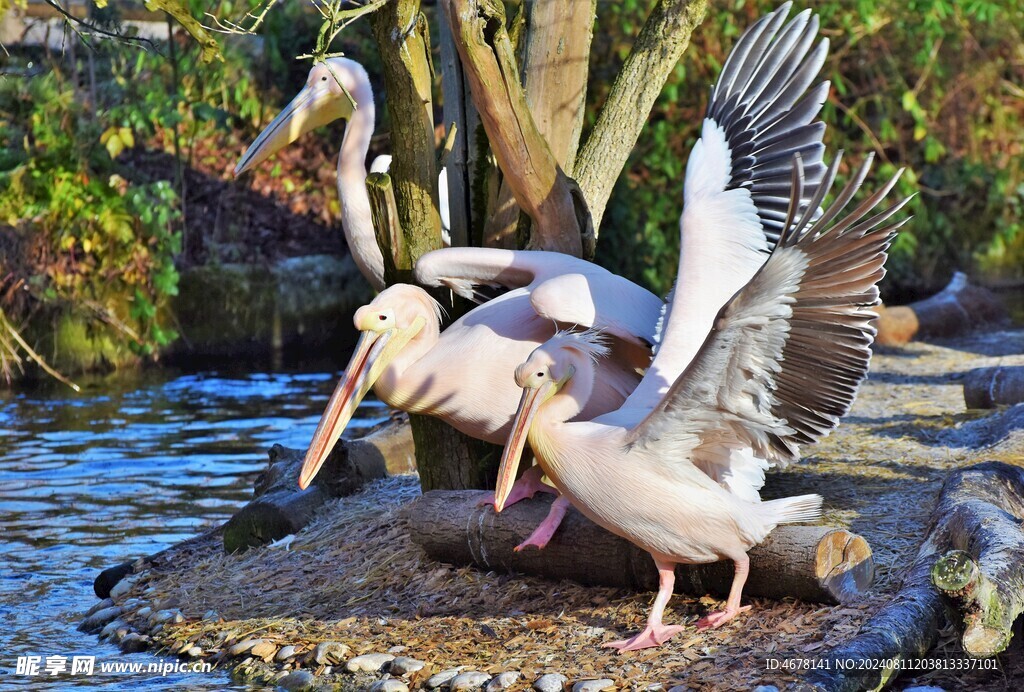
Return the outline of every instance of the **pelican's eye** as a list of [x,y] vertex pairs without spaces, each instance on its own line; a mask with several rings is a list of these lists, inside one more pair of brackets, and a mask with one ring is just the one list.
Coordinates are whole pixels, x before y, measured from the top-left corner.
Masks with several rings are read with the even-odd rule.
[[327,82],[327,76],[325,75],[321,77],[321,81]]
[[387,316],[383,314],[379,314],[378,319],[381,321],[385,321],[387,320]]
[[542,372],[537,372],[536,375],[537,377],[542,378],[544,377],[544,373],[541,371]]

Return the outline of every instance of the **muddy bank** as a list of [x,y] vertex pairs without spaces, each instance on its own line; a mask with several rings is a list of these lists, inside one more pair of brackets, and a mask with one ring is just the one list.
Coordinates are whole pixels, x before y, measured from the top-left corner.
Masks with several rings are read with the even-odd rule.
[[[652,595],[481,572],[431,562],[411,544],[401,507],[419,494],[414,477],[396,477],[328,507],[312,525],[284,545],[253,550],[239,556],[224,555],[217,541],[194,544],[167,557],[115,591],[113,615],[121,622],[106,633],[131,647],[147,646],[232,666],[242,675],[273,681],[301,669],[345,689],[362,689],[390,674],[392,681],[379,688],[422,687],[432,675],[459,667],[489,677],[518,671],[517,688],[526,688],[543,674],[563,674],[569,685],[585,679],[607,679],[621,689],[681,685],[694,690],[751,689],[760,683],[784,686],[797,678],[777,663],[811,657],[850,637],[895,589],[918,546],[942,480],[949,469],[992,459],[1020,465],[1024,456],[1024,406],[985,412],[964,410],[962,379],[967,370],[988,365],[1024,365],[1024,331],[1004,331],[943,342],[880,350],[854,409],[834,435],[809,450],[803,462],[769,476],[766,497],[819,491],[826,499],[826,524],[845,527],[867,538],[874,551],[877,580],[863,603],[833,607],[747,598],[753,610],[719,630],[682,633],[662,649],[618,656],[599,646],[642,627]],[[927,683],[948,690],[999,690],[1024,677],[1024,648],[1018,638],[989,670],[936,670],[903,676],[896,687]],[[691,623],[719,604],[699,593],[674,596],[665,615],[668,622]],[[945,634],[933,654],[937,661],[963,658],[954,630]],[[425,663],[421,670],[389,669],[388,656],[405,656]],[[354,657],[382,653],[370,663],[349,664]]]

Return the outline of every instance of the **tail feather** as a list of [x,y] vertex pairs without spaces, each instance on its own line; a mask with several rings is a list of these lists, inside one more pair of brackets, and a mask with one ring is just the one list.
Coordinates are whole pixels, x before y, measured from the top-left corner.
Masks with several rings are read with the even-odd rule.
[[773,519],[774,523],[779,524],[815,521],[821,518],[823,498],[818,493],[791,497],[764,502],[761,506]]

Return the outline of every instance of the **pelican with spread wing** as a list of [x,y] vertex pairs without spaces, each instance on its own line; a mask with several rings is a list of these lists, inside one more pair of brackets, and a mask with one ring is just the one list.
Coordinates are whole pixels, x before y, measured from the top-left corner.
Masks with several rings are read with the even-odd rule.
[[[736,575],[724,610],[705,617],[697,627],[720,626],[741,612],[740,597],[750,565],[746,553],[778,524],[817,519],[822,499],[814,494],[762,502],[739,492],[715,473],[747,460],[747,456],[731,457],[730,452],[743,449],[771,463],[784,465],[798,458],[798,447],[826,436],[850,407],[869,364],[878,289],[888,246],[901,222],[889,222],[907,200],[868,216],[893,186],[896,178],[841,219],[840,215],[867,174],[868,161],[825,211],[817,211],[836,174],[836,161],[802,214],[791,204],[776,247],[763,267],[719,312],[695,357],[650,408],[629,405],[588,422],[572,422],[595,385],[595,368],[608,353],[594,333],[561,333],[539,348],[515,370],[515,381],[524,391],[500,467],[495,507],[500,512],[527,439],[544,473],[574,506],[596,523],[650,552],[659,571],[660,585],[646,628],[633,638],[608,644],[624,651],[659,645],[683,628],[662,624],[663,611],[673,591],[675,564],[733,560]],[[803,199],[800,165],[793,170],[793,200]],[[666,328],[669,335],[679,314],[673,299]],[[717,190],[709,201],[687,197],[688,204],[716,204]],[[746,489],[756,495],[764,474]],[[656,372],[660,353],[650,371]]]

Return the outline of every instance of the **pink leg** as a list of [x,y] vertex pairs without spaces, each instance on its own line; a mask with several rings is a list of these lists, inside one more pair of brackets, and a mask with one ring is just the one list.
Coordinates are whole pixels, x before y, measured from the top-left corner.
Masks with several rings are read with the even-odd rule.
[[717,628],[734,618],[738,613],[748,611],[752,606],[740,607],[741,593],[749,572],[749,559],[745,553],[741,558],[735,560],[735,574],[726,605],[725,610],[711,613],[696,623],[698,630],[710,627]]
[[659,590],[654,602],[645,628],[642,632],[627,640],[616,641],[603,644],[604,647],[615,648],[623,652],[659,646],[676,634],[683,630],[684,626],[667,626],[662,623],[663,611],[672,594],[674,583],[674,563],[661,560],[655,557],[655,563],[659,573]]
[[548,514],[541,524],[539,524],[529,537],[513,549],[518,552],[529,546],[534,546],[539,549],[544,549],[560,525],[570,505],[569,501],[563,496],[559,495],[552,504]]
[[[505,506],[507,507],[522,500],[531,498],[538,492],[543,492],[558,495],[558,490],[542,481],[543,472],[539,466],[535,465],[526,471],[513,485]],[[478,502],[476,506],[494,505],[494,493],[490,492]]]

